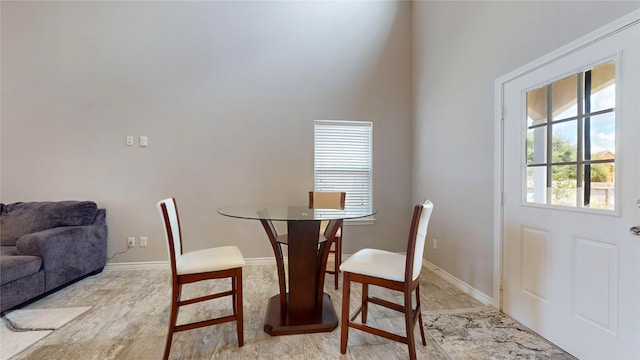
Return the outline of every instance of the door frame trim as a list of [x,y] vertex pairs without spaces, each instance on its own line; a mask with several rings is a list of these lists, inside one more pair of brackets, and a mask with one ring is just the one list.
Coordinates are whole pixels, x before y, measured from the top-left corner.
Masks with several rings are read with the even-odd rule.
[[494,89],[494,210],[494,247],[493,252],[494,258],[493,271],[493,306],[502,311],[502,294],[501,290],[502,284],[504,239],[503,238],[503,203],[504,175],[503,167],[504,141],[503,121],[504,117],[504,88],[507,83],[569,55],[604,39],[640,22],[640,8],[622,17],[585,35],[554,51],[496,79]]

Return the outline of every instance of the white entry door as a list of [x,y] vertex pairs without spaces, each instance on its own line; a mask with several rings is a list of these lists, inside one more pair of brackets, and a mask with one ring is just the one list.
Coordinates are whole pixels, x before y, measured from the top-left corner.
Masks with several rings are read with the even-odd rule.
[[636,11],[631,21],[617,27],[604,28],[519,71],[511,73],[502,83],[503,114],[502,157],[503,184],[502,233],[502,308],[504,312],[580,359],[640,359],[640,236],[632,235],[631,228],[640,224],[640,17]]

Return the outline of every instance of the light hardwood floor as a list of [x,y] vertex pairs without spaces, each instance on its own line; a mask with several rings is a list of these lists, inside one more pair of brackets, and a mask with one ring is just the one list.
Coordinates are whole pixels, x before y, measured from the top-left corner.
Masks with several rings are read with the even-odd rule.
[[[16,356],[11,360],[32,359],[97,359],[158,359],[162,356],[167,328],[170,291],[170,275],[168,270],[122,270],[108,269],[100,274],[87,278],[30,305],[26,309],[45,309],[87,306],[91,309],[52,334]],[[175,334],[171,354],[173,359],[407,359],[408,353],[405,345],[353,330],[350,331],[348,350],[346,356],[339,353],[340,328],[328,333],[272,337],[262,331],[267,299],[278,292],[275,265],[252,265],[244,267],[243,280],[244,284],[245,346],[238,348],[234,322]],[[421,297],[423,313],[454,309],[479,308],[484,306],[432,272],[424,269],[421,278]],[[229,313],[231,299],[220,299],[203,304],[195,305],[180,314],[178,321],[195,318],[208,313]],[[398,313],[371,305],[369,322],[403,333],[403,320]],[[418,340],[417,351],[419,359],[450,359],[427,335],[428,343],[425,348]],[[342,285],[338,291],[334,290],[333,276],[326,276],[325,290],[331,297],[338,315],[340,314]],[[230,287],[229,281],[194,285],[185,289],[185,297],[210,288]],[[352,312],[361,295],[357,286],[352,292]],[[419,340],[419,333],[416,325],[416,335]]]

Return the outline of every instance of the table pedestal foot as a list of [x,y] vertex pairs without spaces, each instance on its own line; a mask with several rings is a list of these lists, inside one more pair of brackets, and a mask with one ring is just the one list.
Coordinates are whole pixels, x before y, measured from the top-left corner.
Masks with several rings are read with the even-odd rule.
[[332,332],[338,325],[338,319],[334,307],[328,294],[324,292],[323,297],[322,309],[314,314],[301,316],[289,315],[281,316],[280,301],[280,296],[276,295],[270,298],[267,309],[264,325],[264,331],[273,336],[325,332]]

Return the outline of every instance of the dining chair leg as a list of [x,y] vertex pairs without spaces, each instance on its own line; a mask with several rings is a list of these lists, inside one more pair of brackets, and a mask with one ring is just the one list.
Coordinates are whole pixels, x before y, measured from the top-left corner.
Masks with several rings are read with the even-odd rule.
[[342,308],[341,335],[340,348],[341,353],[345,355],[348,341],[348,333],[349,321],[350,313],[349,315],[350,307],[350,286],[351,284],[348,272],[343,272],[343,285]]
[[419,284],[416,289],[416,302],[417,308],[416,308],[418,320],[420,328],[421,339],[422,341],[423,346],[426,346],[426,341],[424,331],[423,321],[421,311],[420,297]]
[[334,277],[335,289],[338,290],[339,286],[339,268],[341,264],[341,258],[342,248],[341,243],[342,245],[341,237],[337,237],[335,243],[334,269]]
[[236,321],[237,328],[238,344],[240,348],[244,345],[243,318],[243,312],[242,275],[242,268],[239,268],[236,273],[235,278],[235,284],[236,282],[235,291],[235,300],[234,307],[237,308]]
[[405,315],[406,335],[408,348],[409,352],[409,356],[410,360],[415,360],[416,358],[415,340],[414,333],[414,325],[412,313],[413,313],[412,309],[411,294],[410,292],[405,292],[404,297],[404,311]]
[[167,338],[164,352],[163,359],[166,360],[169,358],[175,326],[176,326],[178,311],[178,303],[180,299],[180,285],[177,284],[178,288],[173,287],[172,294],[172,300]]
[[232,294],[232,305],[233,315],[237,317],[237,282],[235,274],[230,280],[231,280]]
[[362,311],[361,315],[362,323],[365,324],[367,323],[368,307],[368,291],[369,289],[368,284],[364,283],[362,285],[362,292],[361,307]]

